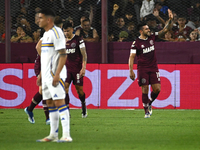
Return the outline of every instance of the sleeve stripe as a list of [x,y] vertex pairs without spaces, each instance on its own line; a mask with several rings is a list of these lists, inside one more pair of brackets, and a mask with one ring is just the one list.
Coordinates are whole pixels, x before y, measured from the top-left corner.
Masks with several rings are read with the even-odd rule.
[[54,26],[52,29],[57,39],[59,39],[60,38],[58,32],[55,28]]
[[134,53],[135,54],[136,53],[136,49],[131,49],[130,53]]

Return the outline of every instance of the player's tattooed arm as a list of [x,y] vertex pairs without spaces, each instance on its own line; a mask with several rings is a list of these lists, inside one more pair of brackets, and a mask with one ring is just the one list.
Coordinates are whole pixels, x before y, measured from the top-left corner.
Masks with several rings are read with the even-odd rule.
[[164,30],[159,31],[158,34],[159,38],[161,38],[165,35],[164,34],[170,30],[171,30],[173,23],[172,19],[173,21],[173,15],[171,10],[169,9],[168,8],[169,19],[166,23],[164,28],[162,29]]
[[82,56],[82,68],[80,72],[80,77],[85,76],[85,72],[87,61],[87,56],[86,49],[87,48],[84,47],[80,48],[80,49]]

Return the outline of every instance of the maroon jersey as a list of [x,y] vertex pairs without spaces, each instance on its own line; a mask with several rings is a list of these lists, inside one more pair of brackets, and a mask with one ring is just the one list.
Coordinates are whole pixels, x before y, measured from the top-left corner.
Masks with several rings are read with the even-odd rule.
[[37,77],[40,73],[41,69],[40,59],[40,55],[38,53],[35,61],[34,68],[34,70]]
[[175,26],[171,29],[175,32],[174,33],[175,38],[181,38],[179,37],[184,38],[184,36],[182,35],[185,35],[188,39],[189,37],[189,35],[192,30],[193,29],[188,26],[185,26],[182,32],[179,31],[179,26]]
[[131,49],[131,53],[136,53],[137,59],[137,70],[144,69],[152,71],[157,71],[158,69],[157,65],[157,61],[155,51],[155,39],[157,38],[158,32],[154,33],[146,39],[145,40],[138,38],[132,44]]
[[68,73],[69,72],[79,72],[82,68],[82,55],[80,49],[80,47],[79,46],[84,43],[83,39],[80,36],[74,35],[74,37],[70,40],[66,42],[66,47],[67,59],[66,64]]

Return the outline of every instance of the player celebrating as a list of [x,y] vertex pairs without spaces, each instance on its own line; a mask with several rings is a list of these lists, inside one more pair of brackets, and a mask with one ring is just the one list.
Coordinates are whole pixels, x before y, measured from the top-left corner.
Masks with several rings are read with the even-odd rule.
[[[83,78],[85,74],[86,65],[87,61],[87,56],[86,51],[85,44],[82,38],[74,34],[73,33],[73,28],[71,23],[70,22],[66,22],[63,26],[63,31],[65,35],[66,39],[66,50],[68,58],[66,62],[67,70],[67,78],[65,82],[66,93],[69,93],[68,92],[70,83],[73,81],[73,85],[74,84],[80,99],[82,106],[82,117],[85,118],[87,117],[87,113],[85,101],[85,94],[83,91]],[[68,94],[66,94],[66,104],[69,104],[69,98]]]
[[[144,23],[139,23],[137,28],[140,33],[140,36],[132,43],[129,60],[129,65],[130,77],[133,81],[135,79],[135,75],[133,71],[133,65],[135,56],[137,56],[137,75],[139,87],[140,85],[142,89],[142,99],[143,105],[145,112],[145,118],[149,118],[152,113],[152,109],[151,105],[152,103],[157,97],[159,93],[161,88],[160,83],[160,78],[158,69],[157,65],[157,61],[155,53],[155,42],[156,38],[161,37],[171,28],[173,15],[172,14],[171,10],[168,9],[169,19],[166,24],[164,28],[159,32],[158,32],[151,34],[150,30],[147,24],[143,22]],[[153,90],[151,93],[151,95],[150,99],[148,98],[149,86],[150,84]]]
[[45,32],[42,39],[41,56],[41,73],[38,77],[37,82],[38,85],[42,85],[42,92],[43,98],[46,102],[49,109],[50,123],[50,134],[46,137],[36,141],[43,142],[58,141],[59,116],[60,116],[62,127],[62,138],[58,142],[71,142],[72,140],[70,133],[70,121],[68,107],[66,106],[64,98],[65,98],[64,80],[66,79],[66,70],[65,63],[67,58],[65,44],[65,39],[64,35],[62,31],[59,27],[54,26],[55,13],[50,9],[42,9],[39,14],[39,26],[44,28]]

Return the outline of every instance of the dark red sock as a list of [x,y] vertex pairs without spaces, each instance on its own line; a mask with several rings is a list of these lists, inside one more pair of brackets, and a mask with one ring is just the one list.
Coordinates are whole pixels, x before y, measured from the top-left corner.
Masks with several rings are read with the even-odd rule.
[[43,109],[45,114],[46,120],[49,119],[49,112],[46,102],[46,100],[43,100],[42,103],[43,105]]
[[37,105],[41,102],[42,98],[42,96],[38,91],[34,96],[31,103],[28,107],[28,111],[31,111],[32,112],[36,105]]
[[160,92],[156,93],[155,94],[152,90],[151,95],[151,99],[149,104],[151,105],[154,100],[158,97],[159,93]]
[[142,93],[142,98],[143,106],[145,111],[145,115],[148,111],[149,102],[148,104],[149,101],[148,94],[146,94]]
[[67,92],[65,99],[65,103],[68,107],[69,105],[69,96]]

